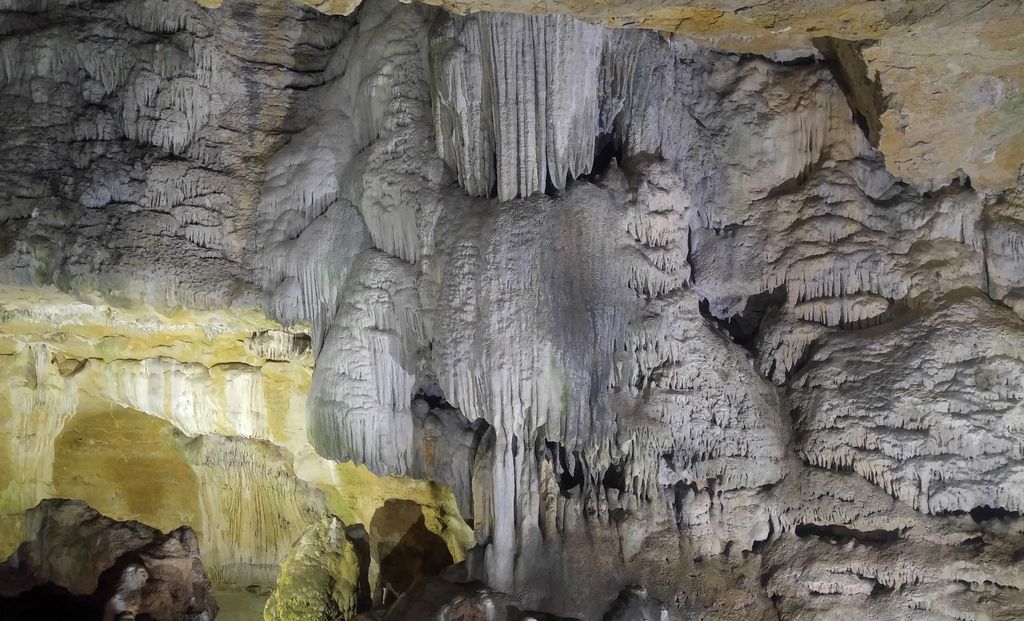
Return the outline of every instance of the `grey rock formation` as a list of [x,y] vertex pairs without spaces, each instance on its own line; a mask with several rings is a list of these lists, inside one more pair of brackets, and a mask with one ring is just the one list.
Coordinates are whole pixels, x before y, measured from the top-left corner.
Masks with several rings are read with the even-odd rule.
[[382,621],[411,621],[425,619],[438,621],[573,621],[540,612],[522,610],[520,599],[512,595],[494,591],[479,583],[451,581],[443,578],[421,579],[402,597],[398,599],[382,617]]
[[[12,16],[0,100],[8,105],[0,214],[7,284],[52,283],[73,293],[161,305],[260,307],[283,324],[309,323],[316,362],[308,404],[309,440],[324,458],[358,461],[377,474],[424,477],[452,486],[479,544],[467,565],[471,577],[516,600],[517,608],[588,619],[609,618],[1016,618],[1023,615],[1024,391],[1024,186],[976,192],[963,174],[927,192],[895,177],[877,147],[878,118],[857,124],[865,109],[828,66],[835,47],[797,47],[777,59],[726,53],[644,30],[612,30],[558,15],[448,14],[438,9],[373,0],[351,18],[323,17],[290,5],[239,5],[212,12],[187,4],[74,5]],[[400,575],[388,588],[410,587]]]
[[189,527],[182,527],[166,535],[139,522],[117,522],[100,514],[81,501],[47,500],[28,512],[26,519],[28,538],[0,568],[0,617],[7,619],[69,618],[113,620],[140,617],[163,621],[211,621],[217,616],[218,608],[200,558],[196,535]]
[[612,607],[604,617],[602,621],[625,621],[629,620],[640,621],[668,621],[668,613],[664,606],[656,600],[649,598],[646,590],[642,587],[630,587],[622,592]]
[[185,0],[154,2],[77,3],[73,2],[5,3],[0,100],[3,114],[0,171],[0,259],[6,282],[41,285],[49,283],[87,295],[167,306],[218,308],[255,301],[250,252],[262,183],[262,162],[284,142],[283,134],[306,124],[295,94],[316,84],[327,59],[320,49],[338,44],[345,31],[345,20],[322,18],[283,3],[263,8],[242,4],[214,13]]

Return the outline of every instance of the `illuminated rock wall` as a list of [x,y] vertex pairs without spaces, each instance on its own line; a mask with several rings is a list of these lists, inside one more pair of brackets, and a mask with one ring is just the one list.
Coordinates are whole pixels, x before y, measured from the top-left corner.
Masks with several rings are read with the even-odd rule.
[[46,497],[80,498],[111,518],[140,520],[168,532],[186,523],[198,532],[206,568],[214,582],[239,586],[274,584],[279,565],[308,526],[332,513],[350,524],[368,524],[388,499],[408,499],[422,506],[427,526],[448,541],[453,556],[461,558],[470,536],[449,490],[424,482],[377,477],[354,465],[331,462],[316,455],[307,441],[304,408],[312,371],[308,337],[302,331],[286,331],[254,312],[179,312],[166,315],[153,309],[128,310],[85,305],[55,293],[7,290],[0,306],[0,357],[5,385],[0,400],[2,555],[9,554],[21,539],[20,514]]
[[[1024,361],[1024,186],[1019,115],[1021,16],[1010,3],[761,3],[756,5],[552,3],[556,16],[511,0],[446,5],[530,12],[457,14],[418,4],[371,0],[350,17],[330,16],[288,2],[237,2],[212,11],[185,0],[155,3],[126,0],[12,10],[1,48],[0,109],[9,110],[0,143],[1,301],[0,486],[6,542],[16,541],[20,513],[46,496],[76,493],[113,517],[136,516],[166,528],[186,520],[198,531],[211,576],[222,582],[270,584],[284,559],[289,568],[269,614],[311,606],[329,615],[351,610],[351,592],[323,590],[351,583],[349,543],[371,560],[357,609],[407,587],[411,576],[466,557],[465,575],[489,583],[481,597],[588,619],[634,612],[680,618],[1016,618],[1024,615],[1021,372]],[[332,13],[356,8],[345,2],[318,5]]]

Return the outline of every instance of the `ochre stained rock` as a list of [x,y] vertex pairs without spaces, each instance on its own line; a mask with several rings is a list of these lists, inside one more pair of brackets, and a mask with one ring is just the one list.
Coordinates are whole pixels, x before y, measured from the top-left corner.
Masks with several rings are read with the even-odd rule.
[[186,523],[196,529],[210,576],[215,582],[239,586],[275,584],[279,564],[310,524],[332,513],[350,524],[368,524],[389,499],[404,499],[422,507],[426,528],[441,537],[458,561],[473,538],[450,491],[442,485],[398,477],[377,477],[359,465],[329,461],[316,454],[306,439],[305,406],[312,366],[308,340],[299,328],[288,331],[254,311],[160,311],[149,307],[121,308],[83,303],[50,290],[0,289],[0,554],[9,554],[25,536],[24,512],[46,497],[81,498],[112,518],[138,520],[167,531]]
[[344,524],[334,516],[312,524],[299,540],[289,557],[283,562],[277,584],[264,610],[264,621],[332,621],[351,618],[357,611],[360,570],[359,559],[354,545],[346,538]]
[[186,438],[168,422],[128,408],[124,408],[108,402],[94,410],[81,411],[68,421],[54,443],[53,490],[55,496],[63,498],[88,498],[93,507],[106,515],[117,515],[143,522],[167,532],[199,516],[198,480],[181,450]]

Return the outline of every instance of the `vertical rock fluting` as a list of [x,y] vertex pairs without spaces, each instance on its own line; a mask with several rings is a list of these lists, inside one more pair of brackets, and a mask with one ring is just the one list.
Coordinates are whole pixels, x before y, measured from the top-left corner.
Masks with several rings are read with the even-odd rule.
[[566,182],[590,171],[594,158],[594,141],[598,120],[598,79],[603,29],[563,16],[524,16],[489,13],[467,18],[443,18],[433,26],[430,49],[435,88],[432,99],[439,155],[457,172],[460,183],[471,196],[487,196],[496,191],[501,201],[542,191],[549,182],[556,190],[564,189]]
[[[333,512],[349,522],[369,522],[377,508],[390,498],[412,499],[426,507],[427,528],[441,532],[454,557],[461,559],[469,534],[447,489],[421,482],[377,478],[352,464],[332,463],[316,454],[307,437],[305,411],[312,370],[311,342],[319,351],[324,321],[334,318],[336,292],[352,258],[369,241],[363,219],[354,207],[317,218],[338,189],[318,188],[321,167],[296,171],[308,200],[301,215],[275,226],[278,237],[260,236],[268,227],[260,214],[287,199],[286,174],[263,174],[272,152],[309,161],[305,129],[320,108],[315,95],[338,67],[329,64],[353,24],[350,19],[326,17],[288,2],[242,3],[213,12],[186,0],[151,3],[132,0],[108,3],[8,3],[2,6],[0,154],[0,369],[0,543],[6,555],[24,533],[23,512],[49,496],[81,497],[117,519],[137,519],[169,531],[186,522],[196,528],[211,577],[222,587],[271,586],[292,545],[310,522]],[[311,317],[315,330],[302,325],[286,330],[256,309],[262,287],[280,292],[266,308],[289,322]],[[333,134],[317,137],[323,153],[345,140]],[[351,136],[361,149],[370,136]],[[321,158],[331,170],[344,164]]]

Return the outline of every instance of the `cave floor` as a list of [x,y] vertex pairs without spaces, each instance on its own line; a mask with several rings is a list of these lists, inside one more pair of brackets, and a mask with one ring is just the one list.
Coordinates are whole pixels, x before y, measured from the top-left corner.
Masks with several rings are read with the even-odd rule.
[[220,612],[217,617],[218,621],[255,621],[263,618],[263,608],[268,598],[266,594],[253,593],[243,590],[215,589],[215,598],[220,607]]

